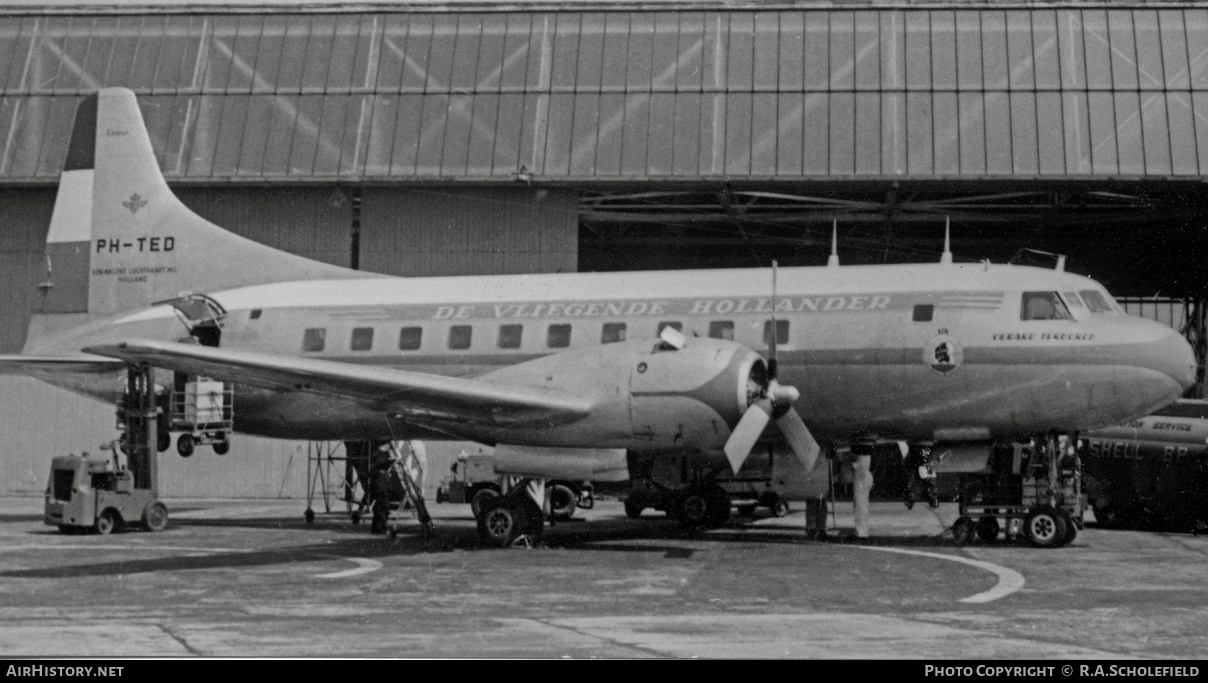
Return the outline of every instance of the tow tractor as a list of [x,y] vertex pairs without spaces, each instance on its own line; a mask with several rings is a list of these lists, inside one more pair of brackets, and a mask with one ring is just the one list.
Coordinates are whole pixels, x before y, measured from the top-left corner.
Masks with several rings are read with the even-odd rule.
[[1051,433],[1034,439],[1028,444],[1014,444],[1010,447],[1001,446],[994,449],[989,458],[988,473],[962,475],[960,479],[959,516],[951,529],[956,542],[963,545],[978,539],[984,542],[995,541],[1003,531],[1008,538],[1024,537],[1036,547],[1060,547],[1071,543],[1083,527],[1087,500],[1082,490],[1082,466],[1076,450],[1077,436],[1068,438]]
[[158,500],[156,453],[158,418],[151,371],[146,365],[132,365],[127,370],[127,390],[118,409],[119,421],[124,430],[121,438],[103,447],[112,452],[109,458],[91,457],[87,454],[53,457],[45,500],[44,522],[67,534],[89,529],[103,535],[122,530],[126,525],[139,524],[152,531],[162,531],[168,523],[168,509]]

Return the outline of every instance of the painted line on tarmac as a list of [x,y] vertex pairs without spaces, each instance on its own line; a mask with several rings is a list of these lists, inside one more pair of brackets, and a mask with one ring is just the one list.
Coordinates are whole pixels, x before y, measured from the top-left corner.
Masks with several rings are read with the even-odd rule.
[[358,564],[357,568],[332,573],[316,575],[314,578],[344,578],[372,572],[382,568],[383,564],[379,561],[363,558],[346,557],[340,559],[345,559]]
[[78,544],[19,544],[21,545],[0,546],[0,551],[6,552],[26,550],[100,550],[137,551],[141,550],[204,553],[247,553],[255,551],[244,549],[212,547],[163,546],[159,545],[100,545]]
[[863,549],[868,550],[914,555],[956,562],[976,567],[994,573],[998,578],[998,583],[989,590],[961,599],[962,603],[987,603],[1007,596],[1021,589],[1025,584],[1025,579],[1022,574],[1012,569],[988,562],[951,555],[894,548],[859,546]]

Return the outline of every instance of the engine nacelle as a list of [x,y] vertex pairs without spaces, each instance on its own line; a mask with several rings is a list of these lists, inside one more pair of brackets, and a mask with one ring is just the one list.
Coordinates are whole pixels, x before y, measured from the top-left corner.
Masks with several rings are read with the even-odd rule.
[[662,451],[719,450],[753,398],[768,387],[767,365],[757,352],[736,342],[707,338],[688,338],[680,349],[658,339],[623,342],[572,350],[501,369],[480,378],[496,384],[529,386],[558,390],[593,400],[594,407],[589,418],[568,425],[538,428],[500,435],[497,440],[515,444],[562,445],[573,443],[580,447]]

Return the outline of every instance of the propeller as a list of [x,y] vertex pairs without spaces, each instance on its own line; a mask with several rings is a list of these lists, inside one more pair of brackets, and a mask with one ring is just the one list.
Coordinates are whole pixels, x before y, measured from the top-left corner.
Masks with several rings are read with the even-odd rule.
[[772,263],[772,312],[766,380],[761,383],[759,377],[753,375],[751,379],[757,386],[752,388],[747,409],[735,427],[723,448],[734,472],[738,472],[770,421],[774,418],[778,427],[793,451],[808,472],[813,470],[820,448],[802,419],[793,406],[800,397],[800,392],[794,387],[780,384],[777,379],[777,328],[775,315],[777,262]]

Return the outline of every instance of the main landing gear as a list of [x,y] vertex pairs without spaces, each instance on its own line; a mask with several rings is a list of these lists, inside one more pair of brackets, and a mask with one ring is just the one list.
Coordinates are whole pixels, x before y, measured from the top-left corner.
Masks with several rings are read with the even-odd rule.
[[544,526],[544,515],[542,509],[533,499],[529,491],[529,486],[519,485],[513,487],[507,494],[482,501],[477,519],[478,532],[481,540],[498,547],[510,547],[518,542],[523,542],[528,546],[540,539]]

